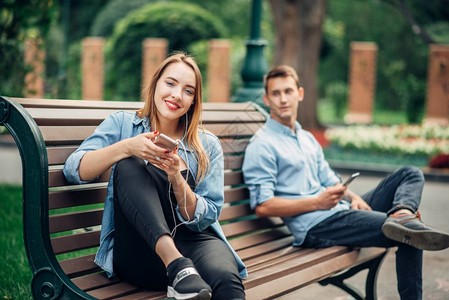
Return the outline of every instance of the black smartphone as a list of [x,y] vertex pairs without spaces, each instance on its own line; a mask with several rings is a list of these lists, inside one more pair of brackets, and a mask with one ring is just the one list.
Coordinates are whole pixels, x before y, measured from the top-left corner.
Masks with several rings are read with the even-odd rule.
[[344,186],[348,186],[354,179],[360,175],[360,174],[361,173],[357,172],[353,174],[343,183]]
[[159,134],[154,140],[154,144],[165,149],[169,151],[173,151],[179,144],[179,142],[178,140],[174,140],[164,134]]

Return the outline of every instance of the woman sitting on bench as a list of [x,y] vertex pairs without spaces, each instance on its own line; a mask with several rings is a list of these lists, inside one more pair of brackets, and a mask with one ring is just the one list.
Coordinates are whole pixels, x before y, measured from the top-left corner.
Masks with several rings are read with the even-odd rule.
[[245,295],[241,279],[247,276],[245,266],[226,240],[218,222],[218,218],[224,201],[223,180],[223,153],[219,140],[214,135],[199,128],[202,103],[202,83],[200,71],[192,57],[182,53],[177,53],[164,60],[142,93],[145,107],[135,113],[122,111],[111,114],[80,146],[67,160],[64,167],[64,174],[70,183],[86,183],[92,181],[112,167],[105,203],[99,248],[94,261],[110,276],[116,275],[130,283],[140,287],[163,290],[168,287],[167,296],[179,299],[214,299],[244,299]]

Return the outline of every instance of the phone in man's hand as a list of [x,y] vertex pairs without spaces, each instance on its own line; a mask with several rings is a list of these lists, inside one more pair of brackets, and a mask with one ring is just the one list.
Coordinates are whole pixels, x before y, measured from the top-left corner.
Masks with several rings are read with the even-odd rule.
[[164,134],[158,134],[160,135],[156,136],[153,142],[158,146],[165,149],[169,151],[173,151],[179,144],[179,140],[174,140]]
[[353,174],[343,183],[343,186],[348,186],[354,179],[360,175],[360,174],[361,173],[357,172]]

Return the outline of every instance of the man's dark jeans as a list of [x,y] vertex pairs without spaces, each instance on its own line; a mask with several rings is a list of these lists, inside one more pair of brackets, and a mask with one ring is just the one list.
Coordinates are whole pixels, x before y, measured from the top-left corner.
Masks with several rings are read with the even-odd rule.
[[340,245],[359,247],[398,247],[396,254],[396,268],[398,283],[398,289],[401,299],[422,299],[422,260],[423,254],[422,250],[400,243],[391,240],[384,236],[381,229],[387,217],[386,212],[397,205],[407,205],[416,211],[420,204],[424,182],[424,177],[420,169],[413,167],[404,167],[399,169],[382,181],[377,187],[362,196],[374,211],[358,210],[349,210],[338,212],[314,227],[307,234],[303,247],[318,248]]

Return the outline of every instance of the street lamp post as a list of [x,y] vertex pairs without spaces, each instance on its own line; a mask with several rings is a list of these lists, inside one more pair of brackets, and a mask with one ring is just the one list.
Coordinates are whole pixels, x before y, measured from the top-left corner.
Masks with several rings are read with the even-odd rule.
[[264,107],[262,96],[264,92],[263,83],[263,77],[267,70],[267,64],[264,56],[263,49],[267,42],[260,37],[261,31],[260,27],[261,23],[262,7],[262,0],[252,0],[252,14],[250,38],[246,43],[247,50],[241,73],[243,83],[243,87],[240,88],[234,96],[232,100],[234,102],[243,102],[252,101]]

